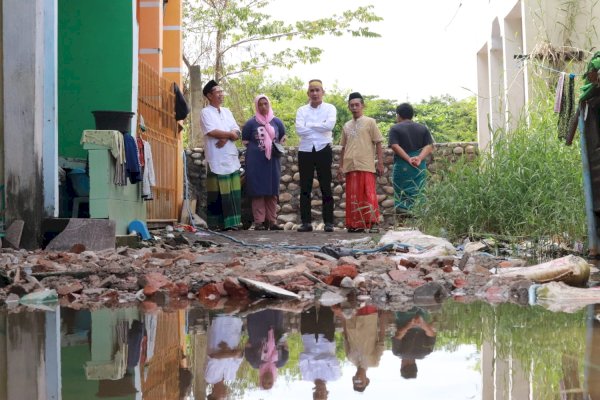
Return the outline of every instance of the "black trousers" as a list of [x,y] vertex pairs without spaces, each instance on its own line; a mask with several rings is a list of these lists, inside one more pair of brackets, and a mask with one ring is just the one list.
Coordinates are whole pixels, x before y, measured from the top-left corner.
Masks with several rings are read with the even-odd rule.
[[318,312],[315,306],[301,313],[300,328],[301,334],[314,334],[317,340],[319,334],[323,334],[328,341],[333,342],[335,333],[334,314],[330,307],[320,306]]
[[333,216],[332,179],[332,165],[333,155],[331,145],[328,145],[320,151],[315,151],[314,146],[312,152],[298,152],[298,159],[300,179],[300,187],[301,191],[300,198],[301,219],[302,223],[312,223],[311,206],[311,197],[314,172],[316,170],[322,196],[322,212],[323,222],[333,224]]

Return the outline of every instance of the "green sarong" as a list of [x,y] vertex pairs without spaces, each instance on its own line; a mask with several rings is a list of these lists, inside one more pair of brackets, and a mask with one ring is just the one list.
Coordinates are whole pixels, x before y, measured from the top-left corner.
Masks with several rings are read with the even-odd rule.
[[[414,167],[397,155],[394,155],[393,180],[393,184],[395,192],[395,208],[397,212],[408,212],[412,207],[416,198],[420,193],[426,182],[426,164],[424,159],[418,167]],[[412,152],[407,153],[410,157],[414,157],[420,155],[420,149]]]
[[207,222],[209,229],[223,229],[241,226],[241,194],[240,175],[239,171],[226,175],[217,175],[208,169],[206,182],[207,198]]

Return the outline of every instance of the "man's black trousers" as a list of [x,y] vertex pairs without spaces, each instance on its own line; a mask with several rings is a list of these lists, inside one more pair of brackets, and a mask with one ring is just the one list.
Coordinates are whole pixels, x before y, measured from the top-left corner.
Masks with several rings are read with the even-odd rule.
[[298,159],[300,178],[300,186],[301,192],[300,197],[301,219],[302,223],[312,223],[311,206],[311,197],[314,172],[316,170],[319,183],[322,195],[322,210],[323,222],[327,224],[333,224],[333,214],[332,181],[332,165],[333,155],[331,145],[328,145],[320,151],[315,151],[314,146],[312,152],[298,152]]

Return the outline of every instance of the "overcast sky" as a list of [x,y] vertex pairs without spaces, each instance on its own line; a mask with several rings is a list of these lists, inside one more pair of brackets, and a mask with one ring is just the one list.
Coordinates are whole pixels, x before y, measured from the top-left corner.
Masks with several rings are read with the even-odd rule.
[[484,43],[489,32],[487,12],[488,2],[481,0],[307,0],[301,1],[273,0],[267,10],[270,15],[288,22],[323,17],[361,6],[374,4],[376,14],[384,18],[381,22],[371,24],[372,29],[383,37],[374,39],[346,37],[321,37],[311,44],[325,49],[321,63],[310,65],[299,65],[290,70],[274,70],[271,74],[273,78],[296,76],[306,80],[314,78],[323,79],[326,90],[336,85],[340,88],[394,100],[415,102],[446,93],[460,99],[472,95],[476,90],[476,53]]

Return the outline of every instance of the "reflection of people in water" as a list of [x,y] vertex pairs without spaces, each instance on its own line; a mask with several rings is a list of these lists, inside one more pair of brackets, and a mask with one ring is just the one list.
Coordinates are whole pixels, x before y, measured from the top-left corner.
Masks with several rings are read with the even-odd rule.
[[205,374],[205,381],[212,386],[212,392],[207,397],[208,400],[219,399],[226,399],[228,391],[226,382],[235,380],[237,371],[242,361],[242,350],[240,346],[242,327],[242,321],[239,317],[223,315],[218,315],[213,320],[208,330],[207,338],[208,342],[207,346],[208,356]]
[[244,356],[251,366],[259,370],[259,384],[262,389],[271,389],[277,377],[277,369],[283,367],[289,359],[289,353],[283,327],[283,312],[278,310],[264,310],[248,315],[247,319],[248,341],[245,347]]
[[343,327],[345,351],[347,357],[357,368],[356,372],[352,379],[354,391],[363,392],[369,384],[370,380],[367,376],[367,369],[370,367],[377,367],[385,346],[385,322],[375,306],[367,305],[357,310],[356,314],[351,318],[343,321]]
[[300,328],[303,344],[303,351],[299,357],[299,365],[301,374],[303,380],[313,381],[315,385],[313,392],[313,399],[323,400],[328,398],[328,392],[326,386],[327,382],[339,379],[341,375],[340,363],[336,356],[336,345],[334,335],[335,331],[333,311],[330,308],[321,306],[317,310],[316,306],[301,314]]
[[416,378],[418,370],[416,363],[416,359],[422,359],[433,351],[436,339],[436,333],[430,322],[430,316],[428,312],[420,308],[414,307],[410,310],[405,312],[396,312],[396,330],[395,334],[392,338],[392,350],[393,354],[401,358],[401,376],[406,379]]

